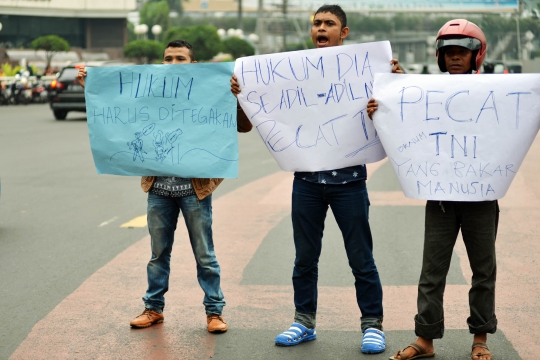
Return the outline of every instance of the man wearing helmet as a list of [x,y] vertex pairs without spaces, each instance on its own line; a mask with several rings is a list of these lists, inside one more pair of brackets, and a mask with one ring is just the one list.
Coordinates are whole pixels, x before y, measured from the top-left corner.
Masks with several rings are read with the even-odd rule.
[[[439,31],[436,43],[436,53],[438,66],[442,72],[448,72],[451,74],[469,74],[473,71],[478,71],[486,55],[487,45],[486,37],[480,28],[471,22],[462,19],[458,19],[447,22]],[[460,54],[457,58],[453,56],[455,51]]]
[[[496,270],[495,241],[498,223],[499,209],[497,201],[466,202],[460,201],[437,201],[429,200],[426,205],[424,247],[422,269],[419,282],[417,304],[418,312],[415,318],[415,332],[418,337],[416,341],[391,357],[391,360],[408,360],[435,356],[433,340],[443,338],[444,331],[443,296],[453,249],[460,228],[467,251],[473,275],[471,288],[469,292],[470,315],[467,321],[470,333],[474,336],[471,360],[491,360],[492,356],[486,344],[488,333],[492,334],[496,331],[497,321],[495,314],[495,284]],[[486,55],[487,44],[485,36],[479,27],[467,20],[458,19],[447,22],[440,30],[436,40],[437,60],[440,70],[452,74],[470,74],[474,71],[478,71]],[[370,118],[379,105],[371,98],[367,110]]]

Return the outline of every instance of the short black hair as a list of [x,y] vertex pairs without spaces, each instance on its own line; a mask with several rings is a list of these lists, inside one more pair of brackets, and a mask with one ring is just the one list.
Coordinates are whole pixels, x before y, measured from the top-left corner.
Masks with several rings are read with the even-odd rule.
[[340,20],[341,24],[341,29],[345,28],[347,25],[347,18],[346,14],[342,8],[338,5],[337,4],[333,5],[324,5],[319,8],[315,13],[314,16],[318,14],[319,13],[330,13],[334,15]]
[[165,49],[172,47],[177,48],[181,48],[185,47],[185,48],[189,49],[189,54],[191,58],[192,61],[195,61],[195,57],[192,45],[188,42],[184,40],[178,39],[172,41],[168,43]]

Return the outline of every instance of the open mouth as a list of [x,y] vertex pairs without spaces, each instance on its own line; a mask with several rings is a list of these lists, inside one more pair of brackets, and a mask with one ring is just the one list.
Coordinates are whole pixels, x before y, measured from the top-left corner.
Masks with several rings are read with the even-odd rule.
[[320,35],[321,36],[317,36],[317,42],[318,44],[323,46],[327,44],[328,42],[328,38],[326,36]]

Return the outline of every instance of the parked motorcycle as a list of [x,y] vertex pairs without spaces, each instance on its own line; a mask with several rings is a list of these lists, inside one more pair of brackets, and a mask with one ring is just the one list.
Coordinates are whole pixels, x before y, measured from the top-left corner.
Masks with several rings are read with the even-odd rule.
[[46,88],[42,83],[41,80],[41,76],[37,76],[37,83],[33,84],[31,89],[32,93],[32,102],[44,103],[48,101],[48,92]]
[[11,94],[11,87],[10,85],[7,81],[0,84],[0,105],[8,105],[10,104]]
[[17,104],[21,104],[25,105],[29,104],[32,99],[32,90],[27,77],[18,74],[15,77],[15,81],[11,85],[11,94],[10,103],[17,105]]

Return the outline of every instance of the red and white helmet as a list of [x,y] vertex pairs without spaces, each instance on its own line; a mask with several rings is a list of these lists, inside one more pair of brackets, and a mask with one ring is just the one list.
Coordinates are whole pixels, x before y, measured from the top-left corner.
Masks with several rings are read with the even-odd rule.
[[486,55],[487,47],[487,41],[485,35],[479,27],[470,21],[463,19],[456,19],[447,22],[438,32],[436,44],[436,52],[437,62],[441,71],[446,72],[447,70],[444,58],[444,47],[449,46],[461,46],[473,51],[473,57],[470,69],[478,71],[483,62]]

